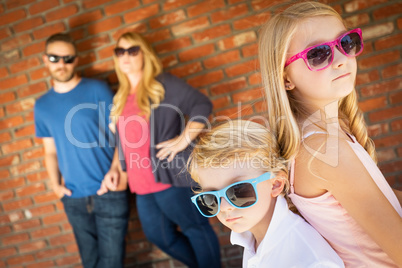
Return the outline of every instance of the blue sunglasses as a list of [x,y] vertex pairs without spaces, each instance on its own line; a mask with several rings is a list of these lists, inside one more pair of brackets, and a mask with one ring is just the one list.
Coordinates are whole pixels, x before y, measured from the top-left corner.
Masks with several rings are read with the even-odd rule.
[[251,179],[234,183],[228,186],[223,189],[218,191],[214,191],[204,192],[191,197],[192,202],[193,202],[201,214],[206,217],[213,217],[217,215],[220,211],[220,201],[222,197],[230,204],[235,207],[241,209],[250,207],[257,203],[258,199],[256,185],[261,182],[266,181],[274,177],[272,175],[270,172],[267,172],[262,175],[256,178]]

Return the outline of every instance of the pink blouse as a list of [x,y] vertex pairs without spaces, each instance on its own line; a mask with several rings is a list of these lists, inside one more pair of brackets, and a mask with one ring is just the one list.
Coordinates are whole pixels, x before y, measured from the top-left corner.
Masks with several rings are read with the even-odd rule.
[[[313,198],[307,198],[297,195],[294,191],[294,172],[291,167],[290,175],[291,192],[289,196],[296,207],[306,220],[328,241],[344,262],[346,267],[398,267],[388,256],[369,236],[348,213],[329,191],[320,196]],[[358,143],[354,137],[351,137],[353,141],[348,142],[377,185],[402,218],[402,208],[397,198],[381,172],[375,163],[363,147]],[[294,161],[290,166],[294,166]]]

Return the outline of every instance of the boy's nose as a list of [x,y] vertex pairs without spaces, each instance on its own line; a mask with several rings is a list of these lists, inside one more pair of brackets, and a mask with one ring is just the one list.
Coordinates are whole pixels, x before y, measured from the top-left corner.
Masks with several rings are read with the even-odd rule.
[[221,199],[220,210],[223,211],[227,211],[232,210],[236,207],[233,207],[233,205],[229,203],[226,199],[222,197]]

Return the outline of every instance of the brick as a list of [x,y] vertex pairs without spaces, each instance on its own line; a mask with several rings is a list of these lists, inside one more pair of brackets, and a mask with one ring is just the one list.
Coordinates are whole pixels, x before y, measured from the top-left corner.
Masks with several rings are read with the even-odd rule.
[[397,158],[396,153],[395,154],[394,149],[384,149],[382,150],[377,150],[377,158],[379,163],[381,163],[387,161],[393,160]]
[[21,231],[34,228],[40,226],[41,224],[39,219],[32,219],[22,222],[14,223],[13,225],[13,229],[18,232],[19,231]]
[[186,16],[183,10],[178,10],[173,12],[165,14],[162,15],[150,20],[149,23],[150,27],[153,29],[164,27],[175,23],[183,21],[185,18],[186,20]]
[[261,84],[261,76],[259,72],[252,74],[248,77],[249,83],[250,85]]
[[244,57],[247,57],[254,56],[258,55],[258,44],[256,43],[254,44],[253,44],[246,46],[242,48],[242,53]]
[[3,258],[15,255],[17,255],[17,252],[15,248],[13,247],[9,247],[11,248],[1,248],[0,251],[0,257]]
[[398,2],[400,3],[397,3],[380,8],[378,8],[373,11],[373,16],[375,20],[378,20],[391,17],[395,15],[400,15],[402,12],[402,3]]
[[40,162],[38,161],[34,161],[32,162],[20,164],[16,166],[10,168],[10,172],[15,176],[24,174],[39,170],[41,166]]
[[210,90],[212,95],[218,95],[234,91],[244,88],[247,86],[246,81],[244,77],[242,77],[240,78],[235,79],[228,81],[226,81],[217,85],[213,86],[212,86]]
[[399,120],[396,120],[392,122],[391,123],[391,127],[392,131],[396,131],[394,132],[401,130],[402,128],[402,119],[397,119]]
[[83,13],[85,14],[80,14],[69,19],[69,24],[70,28],[73,28],[81,26],[87,24],[91,22],[98,21],[103,18],[101,11],[99,10],[94,10],[94,11]]
[[225,107],[229,105],[230,104],[230,100],[228,96],[226,96],[216,99],[212,100],[213,108],[214,111]]
[[59,199],[53,191],[50,191],[48,192],[34,196],[33,198],[36,204],[42,203],[51,202],[55,201]]
[[36,173],[27,175],[26,177],[29,182],[31,183],[41,181],[45,179],[48,179],[48,175],[47,171],[43,171]]
[[116,3],[108,5],[104,7],[105,13],[108,16],[113,15],[119,13],[125,12],[126,11],[137,7],[140,6],[140,2],[137,0],[125,0],[123,1],[119,1]]
[[363,101],[359,102],[359,106],[362,111],[365,112],[378,109],[379,108],[383,108],[387,106],[387,101],[386,97],[382,96],[382,97],[373,98]]
[[29,73],[31,80],[37,80],[49,77],[50,75],[48,69],[45,67],[37,69],[33,71],[32,71]]
[[207,85],[212,84],[221,80],[224,78],[223,72],[220,70],[216,71],[210,72],[209,73],[193,77],[187,80],[187,82],[191,85],[196,88],[198,87],[202,87]]
[[7,114],[10,115],[14,113],[17,113],[33,109],[35,101],[35,99],[31,98],[29,99],[24,99],[18,102],[11,104],[6,107]]
[[99,35],[86,40],[81,42],[77,43],[77,48],[80,52],[92,49],[106,45],[110,43],[110,38],[105,34],[101,35]]
[[[18,209],[22,209],[29,206],[33,204],[30,198],[25,198],[27,199],[16,200],[18,201],[13,201],[5,203],[3,203],[3,207],[5,211],[9,211]],[[4,241],[3,242],[4,244]]]
[[279,4],[286,2],[285,0],[273,0],[269,1],[261,0],[256,0],[252,1],[252,8],[255,10],[259,10],[266,9]]
[[44,23],[42,18],[40,17],[33,17],[35,18],[30,18],[23,21],[13,26],[14,31],[18,33],[21,32],[25,31],[30,30],[43,24]]
[[20,178],[14,178],[6,180],[1,180],[0,183],[0,190],[8,190],[20,187],[24,185],[24,178],[22,177],[18,177]]
[[216,68],[216,67],[228,64],[229,63],[235,62],[239,60],[240,60],[240,54],[238,50],[231,50],[233,51],[224,52],[213,57],[207,59],[203,61],[204,66],[208,69]]
[[164,68],[167,68],[175,65],[178,64],[178,61],[175,55],[168,55],[170,56],[162,57],[161,60],[162,64]]
[[177,36],[184,35],[204,28],[208,26],[209,26],[209,21],[207,17],[201,17],[194,19],[180,24],[175,26],[172,26],[171,29],[174,35]]
[[53,260],[49,260],[47,261],[40,262],[36,261],[35,263],[28,265],[26,265],[26,268],[49,268],[54,267],[56,266]]
[[113,60],[109,60],[104,62],[98,63],[92,65],[88,68],[85,71],[86,76],[92,77],[93,76],[104,73],[114,70],[114,64]]
[[69,234],[65,234],[50,238],[49,241],[51,246],[54,247],[59,245],[63,245],[68,243],[73,242],[75,241],[74,236],[72,233],[67,233]]
[[14,130],[14,132],[16,137],[20,137],[33,136],[35,133],[35,128],[33,124],[31,124],[31,125],[18,128]]
[[394,162],[383,164],[382,163],[379,167],[382,173],[384,174],[393,172],[400,171],[400,167],[402,166],[402,161],[394,161]]
[[11,9],[19,7],[30,4],[31,3],[35,1],[36,0],[15,0],[13,1],[4,1],[5,4],[6,2],[7,9]]
[[390,97],[390,103],[393,104],[397,104],[402,102],[402,92],[399,92],[395,94],[391,94]]
[[59,1],[55,0],[46,0],[38,2],[37,2],[29,7],[29,13],[32,15],[40,13],[42,13],[45,11],[53,8],[59,6]]
[[360,90],[361,94],[362,97],[366,97],[384,93],[398,90],[402,88],[402,81],[397,78],[392,80],[381,82],[371,85],[364,87]]
[[14,197],[15,199],[15,196],[12,190],[9,190],[5,192],[0,192],[0,201],[4,201],[13,199]]
[[231,34],[232,31],[229,24],[222,24],[224,25],[220,25],[213,27],[212,27],[200,32],[194,33],[192,35],[195,41],[199,42],[203,42],[207,41],[223,36]]
[[114,29],[118,27],[122,24],[122,21],[120,17],[119,16],[115,16],[117,17],[108,18],[104,20],[97,21],[97,22],[88,26],[88,33],[91,35],[97,34],[110,30]]
[[226,50],[235,47],[239,47],[245,44],[250,43],[256,41],[257,38],[255,32],[251,31],[249,31],[232,36],[219,41],[218,45],[221,50]]
[[31,42],[32,40],[30,35],[28,34],[22,34],[15,37],[14,36],[16,35],[13,35],[13,38],[1,43],[1,50],[4,51],[13,50],[11,49],[19,48]]
[[[92,51],[88,50],[88,51],[84,53],[80,53],[80,59],[79,57],[78,67],[89,64],[92,64],[97,61],[96,54]],[[108,56],[110,57],[113,55],[111,54]],[[114,46],[113,47],[114,49]],[[98,53],[99,55],[99,52]]]
[[20,140],[14,141],[10,143],[2,145],[1,149],[4,154],[7,154],[23,150],[32,146],[32,141],[29,139],[22,139],[24,140]]
[[[39,206],[35,206],[35,208],[33,208],[29,209],[33,217],[41,216],[41,217],[47,214],[49,214],[55,212],[55,206],[53,204],[49,204],[47,205]],[[42,228],[41,230],[43,230]]]
[[42,183],[38,183],[31,185],[17,189],[15,191],[17,196],[21,197],[36,194],[42,192],[44,192],[46,189],[45,185]]
[[23,98],[34,95],[39,93],[44,92],[47,90],[47,86],[45,82],[41,82],[37,83],[34,83],[36,84],[31,83],[25,87],[23,87],[17,90],[17,94],[19,98]]
[[[8,155],[4,157],[0,158],[0,167],[4,167],[14,165],[19,163],[20,162],[19,155],[15,154],[16,155]],[[1,181],[0,184],[1,186]]]
[[395,135],[379,138],[374,139],[374,141],[377,149],[378,148],[389,147],[396,146],[400,145],[400,142],[402,138],[402,134],[395,134]]
[[0,123],[0,129],[2,129],[11,128],[19,125],[23,123],[24,121],[23,117],[19,116],[14,116],[16,117],[13,117],[1,120]]
[[72,266],[70,265],[78,263],[80,262],[80,258],[79,255],[74,255],[76,256],[68,256],[60,258],[59,257],[56,261],[57,266]]
[[40,29],[34,30],[33,33],[34,38],[37,39],[47,38],[53,34],[61,32],[64,32],[66,29],[64,23],[60,22],[56,22],[55,24],[48,25],[48,22],[45,27],[43,27]]
[[22,255],[24,256],[12,257],[7,259],[7,264],[10,265],[17,265],[21,264],[21,265],[29,262],[33,262],[34,260],[34,259],[33,255]]
[[216,9],[225,7],[225,4],[223,0],[205,0],[195,5],[193,5],[187,8],[187,14],[191,17],[197,16],[201,14],[207,13],[211,11]]
[[36,258],[40,259],[49,258],[53,258],[57,256],[61,256],[61,255],[65,254],[65,251],[63,247],[57,247],[59,248],[54,248],[46,250],[42,250],[39,252],[35,254]]
[[230,77],[232,77],[240,75],[251,72],[255,72],[258,68],[258,61],[257,59],[253,59],[236,65],[225,68],[225,70],[226,74]]
[[382,70],[382,77],[384,78],[388,78],[396,76],[401,76],[402,74],[402,63],[397,63],[399,64],[392,65],[387,67]]
[[246,17],[233,22],[233,26],[235,30],[243,30],[256,27],[259,27],[270,18],[270,13],[263,13],[259,14],[256,14],[249,16]]
[[156,4],[149,6],[130,12],[124,14],[124,19],[126,23],[131,23],[135,22],[140,21],[147,18],[155,15],[158,14],[159,10],[159,6]]
[[7,25],[25,18],[26,16],[24,9],[20,9],[18,10],[17,10],[1,14],[0,15],[0,26]]
[[8,171],[9,170],[0,170],[0,179],[2,179],[10,177],[10,175]]
[[402,116],[402,106],[396,106],[398,107],[394,107],[383,110],[372,112],[369,114],[369,118],[371,122],[376,122],[390,119]]
[[12,35],[10,30],[11,29],[7,27],[7,28],[0,29],[0,40],[3,39],[10,37]]
[[379,39],[378,41],[375,41],[374,45],[377,51],[378,50],[383,50],[388,48],[395,47],[401,44],[402,36],[402,34],[396,34],[398,35],[394,35]]
[[370,22],[370,18],[368,14],[366,13],[362,13],[364,14],[359,14],[347,17],[348,18],[345,18],[346,25],[348,25],[348,27],[353,28],[360,27],[369,23]]
[[41,41],[41,42],[34,43],[29,45],[22,49],[23,55],[26,56],[30,56],[35,54],[42,53],[45,51],[45,41]]
[[402,18],[401,18],[397,20],[397,24],[399,29],[402,29]]
[[40,65],[41,64],[38,58],[36,57],[32,57],[34,58],[29,58],[13,64],[10,67],[10,69],[12,73],[16,73],[24,71],[28,69],[30,69]]
[[157,31],[155,31],[151,33],[145,34],[144,36],[147,41],[152,44],[157,42],[166,40],[171,38],[170,29],[166,28],[168,29],[164,29]]
[[147,31],[148,30],[146,25],[144,23],[140,22],[123,28],[116,31],[112,34],[113,38],[113,40],[117,40],[123,33],[130,32],[135,32],[145,34]]
[[24,116],[25,122],[30,123],[30,122],[33,123],[34,119],[34,115],[32,110],[31,112],[25,113]]
[[[57,20],[62,20],[60,19],[68,18],[78,12],[78,9],[76,5],[71,5],[67,6],[64,6],[56,10],[49,12],[45,14],[46,21],[49,22]],[[70,25],[71,27],[71,22]]]
[[205,45],[196,47],[192,47],[192,48],[179,53],[179,60],[183,62],[192,60],[196,59],[200,59],[206,56],[213,54],[215,51],[214,44],[209,44]]
[[[364,28],[363,34],[363,38],[367,43],[367,40],[383,36],[387,36],[388,35],[394,31],[394,24],[391,22],[386,22],[388,23],[377,24],[373,26]],[[366,50],[366,45],[364,49]]]
[[41,249],[46,248],[46,242],[43,240],[39,240],[41,241],[37,241],[24,244],[19,246],[19,252],[21,253],[25,253],[35,251],[37,251]]
[[[22,158],[24,160],[30,160],[34,159],[41,158],[44,156],[44,147],[38,147],[40,148],[35,148],[31,150],[27,151],[23,153]],[[34,128],[34,125],[31,125],[32,128]]]
[[0,94],[0,104],[6,103],[15,100],[15,97],[14,92],[8,92]]
[[[253,114],[253,110],[251,105],[247,104],[249,105],[240,105],[242,106],[237,105],[236,107],[229,108],[215,113],[217,117],[219,117],[223,119],[225,118],[236,119],[240,119],[246,116]],[[231,242],[227,243],[230,244],[230,243]]]
[[7,89],[19,86],[28,82],[26,75],[22,74],[20,75],[19,75],[4,79],[0,80],[0,89]]
[[377,70],[373,70],[368,72],[362,73],[358,73],[356,77],[356,85],[361,85],[373,82],[380,80],[380,76],[378,71]]
[[377,66],[383,65],[389,63],[390,63],[399,59],[400,55],[399,51],[395,50],[396,51],[392,51],[380,54],[362,59],[358,60],[358,65],[361,70],[368,69]]
[[234,94],[232,97],[233,103],[236,103],[242,102],[240,103],[247,102],[262,98],[264,95],[264,93],[262,89],[260,88],[254,88],[256,89],[251,89],[238,93]]
[[211,14],[211,19],[213,23],[217,23],[219,22],[231,20],[236,17],[239,16],[243,15],[248,13],[248,9],[246,4],[240,4],[238,5],[229,7],[228,9],[218,11]]
[[168,71],[174,75],[182,78],[198,72],[202,71],[202,67],[200,63],[201,62],[193,62],[195,63],[191,63],[183,65],[171,69]]
[[12,63],[19,60],[22,57],[20,57],[18,49],[16,49],[9,51],[5,51],[4,53],[0,54],[0,62],[7,63],[5,64]]
[[196,1],[197,0],[168,0],[170,1],[165,1],[164,6],[163,4],[163,9],[166,10],[170,10],[187,5]]
[[380,4],[388,1],[386,0],[372,0],[368,1],[364,0],[355,0],[344,4],[344,8],[346,12],[351,13],[360,10],[365,9],[371,6]]
[[178,50],[182,48],[188,47],[191,45],[191,41],[189,37],[180,37],[182,38],[177,38],[171,41],[169,41],[159,44],[155,46],[155,50],[160,54],[173,51]]

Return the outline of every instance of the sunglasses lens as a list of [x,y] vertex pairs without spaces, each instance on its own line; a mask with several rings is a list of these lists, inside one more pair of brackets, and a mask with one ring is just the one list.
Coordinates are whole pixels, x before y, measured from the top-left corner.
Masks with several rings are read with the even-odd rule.
[[127,49],[129,55],[132,56],[136,56],[138,53],[140,49],[140,47],[138,46],[134,46]]
[[218,205],[218,201],[215,195],[209,194],[203,194],[199,196],[198,196],[196,200],[197,205],[201,212],[206,216],[211,216],[215,215],[218,211],[219,206]]
[[350,56],[354,56],[358,54],[362,51],[362,41],[359,34],[357,33],[350,33],[342,38],[341,40],[341,44],[342,48],[346,54]]
[[308,51],[306,56],[309,64],[311,68],[316,69],[320,69],[324,68],[330,64],[331,63],[332,55],[332,51],[330,46],[326,45],[321,45],[323,46],[318,46]]
[[251,183],[240,183],[242,184],[237,184],[231,187],[226,191],[226,195],[228,199],[232,202],[232,204],[238,207],[248,207],[256,203],[257,198],[255,193],[254,188]]
[[115,47],[114,52],[117,57],[120,57],[124,55],[125,51],[125,49],[121,48],[116,48]]
[[48,57],[49,61],[53,63],[57,63],[60,59],[60,57],[55,55],[48,55]]
[[63,59],[66,64],[70,64],[73,63],[76,57],[77,56],[64,56]]

